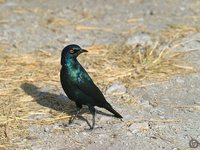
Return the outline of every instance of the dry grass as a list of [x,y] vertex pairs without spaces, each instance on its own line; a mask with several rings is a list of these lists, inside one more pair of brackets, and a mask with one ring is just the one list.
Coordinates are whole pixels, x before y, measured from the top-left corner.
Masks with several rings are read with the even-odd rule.
[[[179,39],[181,40],[183,38],[188,35],[193,33],[197,33],[200,32],[200,28],[199,26],[195,26],[179,25],[173,25],[169,26],[168,30],[166,30],[161,33],[161,37],[170,44],[171,44],[173,48],[176,48],[182,46],[183,43],[180,43]],[[188,40],[187,42],[189,42]]]
[[112,32],[112,29],[110,28],[102,28],[90,26],[76,26],[76,30],[80,31],[81,29],[81,31],[88,30],[96,30],[101,31]]
[[[1,52],[0,73],[0,93],[1,97],[0,102],[0,144],[10,143],[14,143],[18,139],[13,139],[13,137],[18,138],[27,138],[28,134],[27,130],[23,130],[31,124],[48,124],[53,123],[60,120],[66,119],[71,116],[64,113],[55,110],[62,110],[61,107],[63,107],[54,100],[59,95],[55,94],[48,95],[43,92],[44,96],[38,95],[37,87],[45,87],[50,85],[54,87],[59,85],[59,60],[58,56],[53,57],[49,54],[45,52],[40,52],[32,54],[22,55]],[[40,114],[49,116],[45,119],[36,120],[29,117],[32,115],[42,115]],[[41,101],[42,102],[46,100],[47,98],[49,102],[50,107],[45,107],[37,103]],[[33,96],[32,94],[26,92],[33,92]],[[22,85],[25,85],[24,90]],[[53,107],[55,109],[50,109]],[[36,99],[39,101],[34,100]]]
[[117,81],[121,81],[128,87],[132,87],[141,85],[142,81],[147,80],[165,80],[172,75],[185,74],[193,72],[195,70],[189,66],[184,66],[185,62],[182,62],[181,59],[186,53],[180,52],[173,52],[168,48],[159,49],[159,44],[157,43],[152,47],[148,46],[144,47],[137,45],[131,46],[133,45],[113,45],[101,46],[99,45],[88,48],[93,52],[84,57],[84,61],[88,63],[87,65],[91,67],[86,69],[92,74],[98,84],[106,86],[108,84]]

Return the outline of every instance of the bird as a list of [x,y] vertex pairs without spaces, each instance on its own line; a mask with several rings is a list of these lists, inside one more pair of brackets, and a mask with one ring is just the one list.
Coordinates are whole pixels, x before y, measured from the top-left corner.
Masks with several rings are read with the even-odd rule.
[[90,129],[93,129],[95,125],[95,117],[96,111],[95,106],[102,108],[103,108],[114,114],[114,117],[123,119],[121,118],[124,118],[116,111],[113,108],[106,100],[104,96],[100,90],[95,84],[89,75],[79,62],[78,63],[77,57],[82,53],[88,52],[87,50],[83,49],[78,45],[74,44],[70,44],[65,47],[64,48],[61,53],[61,61],[60,80],[61,84],[64,91],[70,100],[74,101],[76,105],[76,109],[77,109],[75,114],[71,119],[69,123],[71,124],[80,112],[82,108],[83,105],[86,105],[92,115],[92,125],[90,125]]

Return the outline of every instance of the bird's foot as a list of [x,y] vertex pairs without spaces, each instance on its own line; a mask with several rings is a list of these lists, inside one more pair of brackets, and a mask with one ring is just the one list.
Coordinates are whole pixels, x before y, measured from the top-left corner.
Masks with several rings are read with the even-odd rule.
[[82,126],[80,124],[76,123],[71,124],[67,123],[62,123],[64,124],[60,125],[60,127],[67,128],[65,127],[72,128],[79,126]]
[[66,123],[64,123],[60,126],[64,127],[68,127],[70,125]]
[[73,122],[73,120],[71,118],[68,123],[68,124],[72,124]]
[[75,116],[71,117],[68,123],[71,124],[72,124],[75,119],[77,116],[76,114]]
[[90,128],[85,130],[91,131],[97,129],[102,129],[104,127],[96,126],[90,126]]

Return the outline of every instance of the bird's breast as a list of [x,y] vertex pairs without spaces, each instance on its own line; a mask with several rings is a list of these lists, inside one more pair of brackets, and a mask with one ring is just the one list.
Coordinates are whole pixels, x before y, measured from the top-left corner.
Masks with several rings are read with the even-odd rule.
[[72,74],[69,74],[67,69],[63,67],[62,66],[60,73],[60,78],[61,84],[63,88],[63,89],[67,95],[70,99],[73,99],[75,94],[74,92],[75,90],[75,86],[73,78],[71,75]]

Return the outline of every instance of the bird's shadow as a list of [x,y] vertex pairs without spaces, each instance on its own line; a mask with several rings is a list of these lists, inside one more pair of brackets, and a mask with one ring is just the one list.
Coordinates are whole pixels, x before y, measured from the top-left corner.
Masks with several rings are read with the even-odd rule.
[[[66,96],[62,95],[54,94],[55,93],[45,92],[43,91],[39,88],[33,84],[29,83],[24,83],[19,86],[23,89],[26,94],[31,96],[36,102],[42,106],[50,108],[57,111],[63,112],[69,115],[73,115],[73,111],[76,108],[73,102],[69,101],[69,100]],[[68,105],[70,109],[66,109],[66,105]]]
[[[33,84],[29,83],[24,83],[20,86],[24,91],[25,93],[29,95],[39,104],[45,107],[47,107],[55,110],[58,111],[66,113],[67,115],[71,115],[71,116],[75,114],[76,108],[75,103],[65,96],[64,95],[60,95],[48,92],[44,92],[39,89],[41,88],[39,88]],[[78,117],[78,118],[84,121],[90,126],[90,124],[88,121],[88,120],[81,116]],[[108,116],[112,116],[112,115],[105,113],[101,111],[97,111],[98,114],[100,114]],[[87,112],[87,113],[90,112],[86,109],[82,109],[80,115]]]

